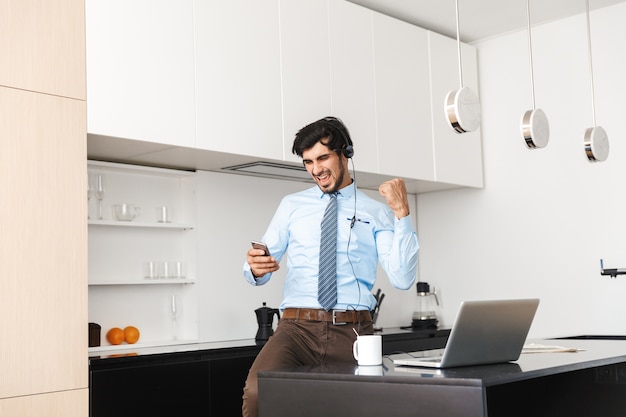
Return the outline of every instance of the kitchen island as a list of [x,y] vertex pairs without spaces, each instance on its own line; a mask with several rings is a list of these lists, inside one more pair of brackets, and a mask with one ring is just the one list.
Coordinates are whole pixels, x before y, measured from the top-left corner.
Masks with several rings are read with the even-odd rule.
[[558,353],[525,353],[514,363],[453,368],[444,370],[397,366],[386,356],[381,367],[360,367],[352,363],[338,363],[330,365],[259,373],[259,408],[261,417],[286,417],[331,415],[344,416],[393,416],[448,417],[551,416],[622,416],[626,407],[626,341],[568,339],[534,341],[546,345],[555,345],[580,349],[576,352]]

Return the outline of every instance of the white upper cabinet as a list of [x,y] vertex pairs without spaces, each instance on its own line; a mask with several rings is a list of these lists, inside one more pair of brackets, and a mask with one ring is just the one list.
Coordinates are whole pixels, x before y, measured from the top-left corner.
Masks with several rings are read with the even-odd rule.
[[[354,169],[366,175],[360,177],[362,186],[372,186],[389,175],[413,180],[415,192],[458,186],[483,187],[481,130],[458,135],[449,125],[443,108],[447,92],[460,88],[456,41],[343,0],[136,0],[132,2],[86,0],[87,32],[87,98],[90,157],[183,168],[213,170],[258,160],[301,162],[291,151],[296,132],[307,124],[329,115],[340,118],[349,129],[355,148]],[[462,44],[464,85],[478,92],[476,49]],[[135,140],[132,147],[114,137]]]
[[86,0],[87,93],[88,123],[88,133],[185,146],[195,146],[194,68],[193,9],[192,0],[135,0],[130,2],[121,0]]
[[[430,49],[432,102],[433,112],[434,152],[434,159],[436,170],[435,180],[438,182],[465,186],[482,187],[483,181],[481,135],[480,128],[472,132],[460,134],[454,131],[448,122],[444,107],[446,96],[449,91],[458,90],[460,86],[458,51],[456,40],[429,31]],[[468,87],[478,95],[478,82],[476,48],[462,44],[461,51],[463,86]]]
[[281,91],[279,11],[279,0],[237,0],[219,1],[196,0],[194,4],[196,100],[197,142],[199,148],[283,160]]
[[373,18],[374,65],[375,69],[377,138],[379,171],[389,175],[434,181],[433,148],[429,75],[428,40],[428,31],[381,14],[374,13]]
[[340,0],[330,0],[330,51],[332,116],[340,118],[346,125],[354,142],[355,155],[354,162],[356,170],[375,173],[379,173],[378,164],[376,128],[375,83],[373,59],[372,28],[372,11],[349,2]]
[[300,158],[291,153],[294,137],[299,129],[316,120],[331,115],[331,82],[328,27],[328,0],[281,0],[280,5],[281,56],[283,101],[284,160],[289,161],[300,162]]

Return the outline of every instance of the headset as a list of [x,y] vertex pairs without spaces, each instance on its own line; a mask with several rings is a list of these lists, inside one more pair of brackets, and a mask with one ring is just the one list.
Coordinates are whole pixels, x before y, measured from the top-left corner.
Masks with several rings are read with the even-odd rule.
[[[331,130],[338,131],[344,142],[346,146],[339,150],[346,158],[351,159],[354,155],[354,148],[344,131],[346,129],[342,122],[338,119],[334,117],[329,116],[322,119],[331,129]],[[338,149],[334,151],[339,151]]]

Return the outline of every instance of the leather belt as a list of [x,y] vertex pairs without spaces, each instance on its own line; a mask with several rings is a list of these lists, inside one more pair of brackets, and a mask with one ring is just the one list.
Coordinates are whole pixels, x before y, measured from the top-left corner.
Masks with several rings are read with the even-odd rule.
[[342,325],[350,323],[354,324],[364,322],[371,321],[371,315],[369,310],[336,310],[326,311],[322,309],[298,308],[286,308],[283,313],[281,319],[289,319],[313,321],[318,321],[331,322],[335,325]]

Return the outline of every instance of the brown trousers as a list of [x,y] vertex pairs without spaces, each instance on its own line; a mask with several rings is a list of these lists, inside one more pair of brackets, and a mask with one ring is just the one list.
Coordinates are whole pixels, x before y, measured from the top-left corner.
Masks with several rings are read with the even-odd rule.
[[352,352],[352,346],[356,338],[355,330],[360,334],[373,334],[373,326],[370,321],[357,324],[335,325],[329,322],[281,319],[274,334],[268,340],[255,360],[250,370],[244,387],[242,413],[244,417],[258,417],[258,396],[257,373],[266,370],[291,368],[308,365],[316,365],[326,363],[342,361],[355,361]]

